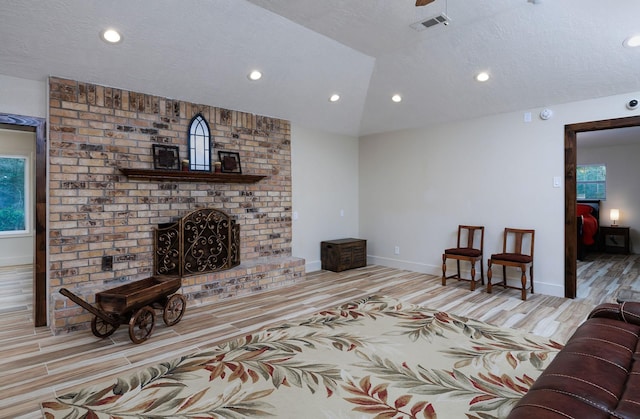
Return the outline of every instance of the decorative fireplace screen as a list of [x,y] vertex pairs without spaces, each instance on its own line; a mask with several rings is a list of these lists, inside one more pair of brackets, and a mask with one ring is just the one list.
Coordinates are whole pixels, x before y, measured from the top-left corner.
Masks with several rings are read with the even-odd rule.
[[176,275],[185,276],[229,269],[240,264],[240,238],[239,225],[224,212],[214,209],[200,209],[187,214],[176,222],[160,224],[155,231],[154,237],[155,247],[154,252],[155,274],[160,275]]

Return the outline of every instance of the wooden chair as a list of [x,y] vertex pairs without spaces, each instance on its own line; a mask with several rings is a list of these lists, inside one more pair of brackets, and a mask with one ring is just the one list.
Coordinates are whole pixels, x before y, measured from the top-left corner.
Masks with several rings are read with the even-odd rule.
[[[446,280],[451,278],[470,282],[470,290],[474,292],[476,284],[475,276],[476,272],[475,267],[476,262],[480,260],[480,268],[481,272],[480,281],[484,286],[483,254],[484,232],[484,226],[479,226],[459,225],[457,239],[457,247],[446,249],[442,256],[442,286],[446,285]],[[471,263],[471,279],[466,279],[461,277],[460,268],[460,261],[466,261]],[[447,259],[456,259],[457,273],[446,277],[446,265]],[[476,236],[479,236],[479,248],[475,244]],[[466,246],[461,245],[466,237]]]
[[[535,230],[529,229],[521,229],[505,228],[504,233],[502,253],[494,254],[488,259],[487,288],[488,293],[492,293],[492,265],[496,264],[502,265],[503,271],[503,276],[502,285],[506,288],[521,289],[521,299],[526,300],[527,281],[526,274],[526,268],[529,267],[530,285],[531,293],[534,294],[534,276],[533,271]],[[506,267],[515,267],[521,269],[521,287],[507,286]],[[525,249],[528,236],[530,236],[528,243],[529,252],[523,251],[523,243]],[[508,243],[512,244],[510,253],[507,251]]]

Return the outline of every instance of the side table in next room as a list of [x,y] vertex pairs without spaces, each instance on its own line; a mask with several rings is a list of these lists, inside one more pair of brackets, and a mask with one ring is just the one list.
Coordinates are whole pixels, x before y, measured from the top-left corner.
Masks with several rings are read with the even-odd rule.
[[630,228],[622,226],[600,226],[600,234],[602,238],[602,248],[607,253],[611,253],[630,254]]
[[321,242],[321,269],[328,270],[336,272],[340,272],[346,270],[366,266],[366,240],[351,238],[343,238],[345,239],[330,240]]

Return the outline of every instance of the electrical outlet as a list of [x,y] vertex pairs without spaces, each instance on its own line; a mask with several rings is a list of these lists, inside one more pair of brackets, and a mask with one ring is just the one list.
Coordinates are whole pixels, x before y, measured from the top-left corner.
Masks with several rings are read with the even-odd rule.
[[399,246],[395,246],[394,250],[394,254],[397,255],[401,254],[400,253],[400,249]]
[[113,256],[103,256],[102,259],[102,271],[112,271],[113,267]]

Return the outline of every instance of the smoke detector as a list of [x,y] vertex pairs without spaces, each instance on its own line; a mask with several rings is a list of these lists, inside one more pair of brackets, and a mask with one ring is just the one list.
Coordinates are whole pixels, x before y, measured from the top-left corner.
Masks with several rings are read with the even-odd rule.
[[440,14],[429,18],[425,20],[420,21],[410,25],[414,30],[421,31],[441,24],[445,26],[449,24],[451,20],[444,12]]

